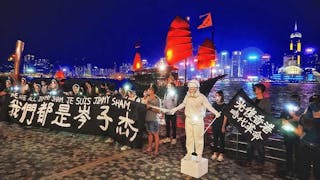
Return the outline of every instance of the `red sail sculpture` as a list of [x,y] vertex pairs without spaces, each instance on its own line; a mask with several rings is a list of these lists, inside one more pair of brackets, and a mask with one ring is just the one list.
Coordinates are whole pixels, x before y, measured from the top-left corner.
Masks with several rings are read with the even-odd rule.
[[197,69],[201,70],[202,69],[211,68],[209,67],[214,67],[216,63],[216,52],[215,47],[212,41],[208,39],[206,39],[201,46],[199,46],[197,57],[197,61],[198,60],[196,64]]
[[178,62],[192,56],[192,44],[191,39],[192,41],[191,35],[190,26],[188,21],[178,16],[172,21],[169,30],[167,34],[165,52],[166,58],[168,65],[173,65]]
[[139,70],[143,68],[143,66],[140,53],[136,52],[134,59],[133,64],[132,70],[135,71]]

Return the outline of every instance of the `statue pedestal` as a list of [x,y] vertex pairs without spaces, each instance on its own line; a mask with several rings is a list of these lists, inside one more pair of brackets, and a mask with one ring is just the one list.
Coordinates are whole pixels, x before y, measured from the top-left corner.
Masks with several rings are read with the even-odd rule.
[[193,161],[194,157],[193,156],[192,160],[187,160],[181,159],[181,173],[197,178],[199,178],[208,172],[208,159],[202,158],[203,159],[199,162]]

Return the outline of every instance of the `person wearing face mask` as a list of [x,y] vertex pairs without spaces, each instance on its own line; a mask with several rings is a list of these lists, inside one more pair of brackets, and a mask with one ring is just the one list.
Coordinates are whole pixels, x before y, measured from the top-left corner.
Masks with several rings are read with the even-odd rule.
[[[163,143],[170,143],[170,141],[172,145],[176,144],[176,116],[175,114],[171,114],[167,112],[166,114],[165,112],[166,130],[166,137],[163,141]],[[167,109],[171,109],[177,106],[178,96],[176,89],[173,83],[168,83],[166,92],[164,96],[163,103],[163,108]],[[172,139],[170,138],[170,134],[172,128]]]
[[[247,161],[245,164],[245,166],[250,167],[252,166],[252,162],[254,157],[254,152],[257,151],[258,155],[257,160],[258,164],[254,166],[255,168],[262,169],[264,168],[265,156],[265,149],[264,142],[252,142],[249,140],[248,139],[247,146]],[[258,84],[253,85],[253,90],[255,94],[255,98],[252,99],[253,102],[262,110],[266,113],[269,114],[271,114],[271,104],[270,99],[265,97],[264,94],[264,93],[266,89],[265,85],[264,85],[260,83]]]
[[[212,123],[213,137],[213,146],[212,151],[213,149],[213,154],[211,157],[212,160],[217,160],[220,162],[224,160],[223,156],[225,144],[225,133],[227,121],[227,117],[223,114],[220,114],[222,115],[218,118],[216,118],[216,120]],[[226,108],[226,104],[224,102],[224,95],[223,91],[220,90],[215,93],[215,101],[212,106],[218,111],[221,113],[222,113],[225,108]]]
[[201,162],[204,145],[204,136],[203,138],[204,130],[204,120],[205,114],[207,109],[214,114],[216,118],[220,117],[220,113],[215,109],[211,105],[205,95],[199,92],[200,85],[197,80],[191,80],[188,84],[188,91],[182,103],[176,107],[168,111],[173,114],[178,110],[185,108],[185,113],[186,117],[185,121],[186,143],[187,154],[182,158],[185,160],[191,160],[192,154],[195,151],[197,155],[196,162]]

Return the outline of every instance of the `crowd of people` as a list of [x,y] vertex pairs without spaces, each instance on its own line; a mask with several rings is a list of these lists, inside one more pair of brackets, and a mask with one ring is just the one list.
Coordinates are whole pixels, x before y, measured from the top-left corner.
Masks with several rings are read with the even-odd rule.
[[93,85],[90,81],[86,81],[82,84],[78,83],[75,83],[70,87],[64,83],[66,81],[62,80],[52,79],[48,82],[47,80],[39,80],[39,82],[35,81],[32,83],[27,82],[26,78],[22,77],[19,82],[15,82],[11,79],[8,78],[5,82],[5,85],[0,93],[1,96],[5,95],[5,94],[14,92],[26,95],[34,96],[45,95],[57,95],[80,96],[89,96],[110,95],[114,95],[124,97],[126,97],[130,94],[127,92],[125,92],[123,88],[119,88],[119,90],[112,90],[108,87],[108,83],[100,83],[100,85]]
[[[94,86],[88,80],[82,85],[75,83],[69,91],[64,89],[59,81],[52,79],[49,84],[45,81],[29,84],[25,78],[21,78],[19,86],[14,84],[12,80],[8,79],[5,82],[5,88],[0,92],[0,96],[15,92],[32,96],[47,95],[91,96],[102,95],[112,95],[145,104],[147,110],[145,120],[145,124],[148,142],[147,148],[142,151],[156,157],[159,155],[159,148],[160,142],[175,145],[177,142],[177,120],[176,111],[184,108],[184,112],[186,116],[185,123],[187,153],[183,159],[190,160],[193,153],[196,152],[195,162],[201,162],[204,145],[204,119],[206,110],[212,111],[215,120],[212,124],[212,137],[213,143],[211,160],[216,160],[220,162],[224,160],[226,126],[229,124],[228,119],[224,111],[226,104],[224,100],[224,92],[220,90],[215,91],[213,104],[210,104],[206,96],[199,92],[200,85],[197,80],[191,80],[188,84],[188,91],[182,103],[178,104],[178,94],[174,83],[167,82],[165,94],[161,98],[156,95],[158,90],[157,86],[152,85],[145,90],[142,97],[138,97],[134,90],[121,88],[117,90],[110,90],[107,84],[103,83],[98,86]],[[311,164],[313,167],[314,175],[315,179],[320,179],[320,105],[320,95],[311,96],[306,110],[301,108],[299,95],[291,95],[287,101],[291,104],[281,112],[279,131],[283,134],[286,153],[287,174],[289,178],[309,179]],[[247,140],[247,162],[244,166],[253,167],[252,162],[257,153],[257,166],[263,167],[265,160],[265,149],[264,142],[252,142]],[[271,113],[271,103],[269,98],[265,98],[264,95],[266,88],[263,84],[254,84],[253,89],[255,96],[252,101],[266,113]],[[166,135],[164,139],[160,140],[159,133],[159,123],[157,117],[159,113],[164,113],[166,128]],[[130,149],[129,146],[124,145],[119,149],[124,150]],[[115,142],[110,137],[105,142]]]

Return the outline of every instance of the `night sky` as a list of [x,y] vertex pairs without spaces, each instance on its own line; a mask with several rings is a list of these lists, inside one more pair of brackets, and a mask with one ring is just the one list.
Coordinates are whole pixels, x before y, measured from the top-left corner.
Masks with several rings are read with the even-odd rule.
[[289,35],[293,31],[294,21],[298,21],[298,28],[303,36],[303,47],[312,46],[319,50],[320,46],[320,0],[314,0],[94,0],[90,1],[78,0],[0,0],[0,63],[6,62],[8,57],[14,50],[16,40],[21,38],[25,43],[24,54],[34,54],[38,57],[47,58],[68,65],[90,62],[96,65],[112,67],[115,60],[119,66],[122,62],[132,62],[135,51],[134,46],[135,42],[140,41],[141,45],[140,51],[143,59],[147,59],[152,63],[164,56],[165,39],[171,21],[178,15],[183,17],[190,16],[190,21],[193,40],[193,46],[195,51],[205,38],[212,36],[210,32],[212,28],[197,30],[196,28],[201,22],[199,16],[208,12],[212,12],[215,36],[215,42],[218,51],[225,50],[240,50],[247,47],[257,47],[264,52],[271,54],[273,62],[282,63],[282,55],[289,49]]

